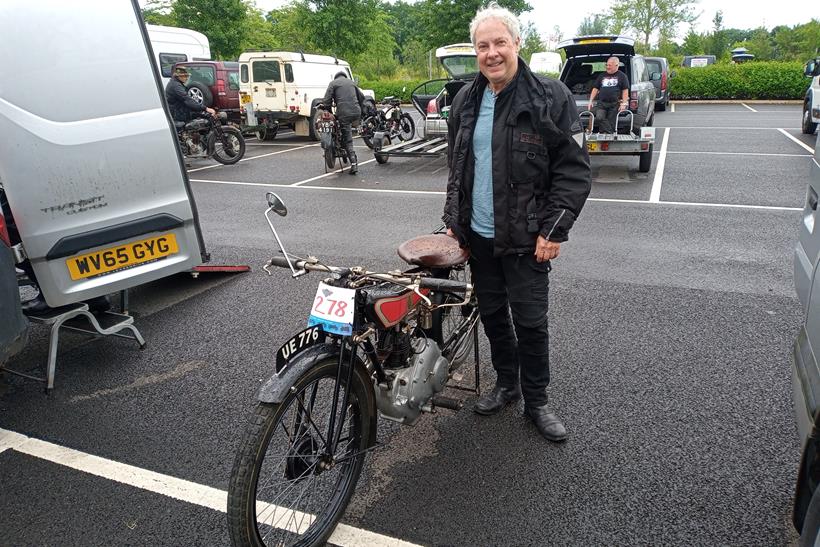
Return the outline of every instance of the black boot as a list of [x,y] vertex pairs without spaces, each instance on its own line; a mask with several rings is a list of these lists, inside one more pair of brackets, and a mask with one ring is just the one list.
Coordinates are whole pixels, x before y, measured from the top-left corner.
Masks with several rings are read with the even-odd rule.
[[566,428],[562,422],[546,404],[541,406],[529,406],[525,404],[524,410],[524,414],[532,420],[543,437],[551,441],[556,442],[564,441],[567,436]]
[[521,398],[521,391],[519,386],[507,388],[497,385],[488,393],[482,395],[474,405],[473,411],[481,415],[493,415],[499,412],[508,404],[516,401]]
[[39,293],[35,298],[22,303],[21,308],[25,315],[39,315],[51,309],[43,297],[42,293]]
[[348,156],[350,160],[350,168],[349,173],[350,175],[354,175],[358,172],[358,168],[357,157],[355,153],[356,152],[350,152],[349,151]]

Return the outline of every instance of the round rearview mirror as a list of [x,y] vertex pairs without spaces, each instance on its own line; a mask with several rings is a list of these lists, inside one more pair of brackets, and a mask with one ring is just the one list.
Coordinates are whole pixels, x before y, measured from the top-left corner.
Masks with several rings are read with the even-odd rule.
[[287,208],[279,196],[273,192],[267,192],[266,194],[267,202],[270,208],[277,214],[283,217],[287,215]]

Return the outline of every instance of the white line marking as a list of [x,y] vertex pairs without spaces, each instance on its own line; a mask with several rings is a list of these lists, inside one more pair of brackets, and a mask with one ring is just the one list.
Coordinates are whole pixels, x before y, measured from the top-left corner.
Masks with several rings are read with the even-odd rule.
[[[76,450],[33,438],[0,428],[0,451],[10,448],[18,452],[96,476],[224,513],[227,511],[227,492],[215,488],[99,457]],[[374,546],[419,547],[414,544],[397,539],[347,525],[340,524],[329,539],[331,543],[346,547]]]
[[[236,163],[240,163],[261,158],[284,153],[305,148],[319,146],[319,143],[314,143],[316,144],[305,145],[292,148],[286,150],[282,150],[278,151],[251,157],[245,158]],[[217,163],[218,164],[192,169],[188,170],[188,173],[209,169],[220,167],[224,167],[224,165]]]
[[772,153],[741,152],[720,152],[698,151],[669,151],[668,154],[685,154],[708,155],[727,155],[750,156],[760,156],[783,157],[810,157],[808,154],[794,154]]
[[658,160],[656,164],[656,169],[652,187],[649,201],[655,203],[659,202],[659,200],[665,165],[669,136],[671,132],[671,129],[665,129]]
[[[322,175],[316,176],[287,186],[300,186],[306,183],[321,179],[336,174],[343,172],[344,168],[326,173]],[[368,164],[376,161],[375,158],[357,164],[360,166]]]
[[744,103],[739,103],[743,106],[753,112],[758,112],[757,110],[751,107]]
[[807,150],[810,154],[814,155],[814,150],[809,146],[793,136],[781,128],[778,128],[778,131],[797,144]]
[[671,112],[674,113],[676,112],[675,108],[675,103],[673,102],[670,104],[671,108]]
[[[721,126],[654,126],[657,128],[691,129],[704,130],[748,130],[752,131],[771,130],[776,130],[780,128],[772,127],[739,126],[732,127]],[[785,128],[788,129],[799,130],[799,127],[790,128]]]
[[[196,182],[223,185],[234,185],[256,187],[288,188],[353,192],[395,194],[418,195],[443,196],[447,193],[443,191],[429,191],[382,189],[318,186],[295,186],[290,184],[257,183],[233,181],[221,181],[201,179],[190,179],[191,182]],[[619,203],[653,205],[665,205],[703,207],[717,207],[751,209],[798,211],[803,209],[799,207],[769,206],[734,204],[722,204],[691,202],[677,202],[667,201],[651,202],[647,200],[637,200],[606,198],[588,198],[587,201],[594,202]]]

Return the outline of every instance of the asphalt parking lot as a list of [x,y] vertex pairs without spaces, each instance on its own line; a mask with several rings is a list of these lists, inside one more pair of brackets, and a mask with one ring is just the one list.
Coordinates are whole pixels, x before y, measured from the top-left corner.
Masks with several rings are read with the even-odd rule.
[[[592,157],[594,189],[551,274],[551,402],[566,422],[571,437],[562,446],[544,442],[516,407],[488,419],[468,411],[475,396],[453,394],[466,399],[465,410],[426,416],[412,429],[381,422],[379,436],[387,446],[369,455],[361,482],[343,521],[349,527],[333,541],[341,545],[412,544],[445,546],[500,545],[781,545],[795,542],[789,517],[799,452],[791,400],[790,348],[802,317],[792,282],[792,256],[816,137],[799,133],[800,105],[740,104],[681,104],[656,115],[657,136],[651,172],[639,174],[637,157]],[[129,305],[149,346],[142,352],[126,340],[87,339],[70,333],[62,342],[54,393],[46,398],[39,383],[0,375],[0,545],[228,545],[224,495],[240,433],[254,405],[255,391],[272,371],[274,351],[303,326],[319,277],[290,278],[283,270],[269,277],[260,268],[276,247],[263,216],[266,190],[277,191],[291,210],[278,224],[289,251],[319,256],[327,263],[392,269],[401,265],[394,249],[403,241],[436,228],[442,211],[447,172],[445,159],[395,158],[380,166],[359,139],[360,175],[325,171],[319,145],[284,130],[274,142],[249,141],[246,159],[232,167],[197,161],[189,172],[206,243],[214,264],[249,264],[250,274],[178,276],[132,290]],[[47,356],[47,329],[35,325],[30,346],[9,365],[23,371],[40,372]],[[482,336],[483,388],[491,388],[493,377],[487,344]]]

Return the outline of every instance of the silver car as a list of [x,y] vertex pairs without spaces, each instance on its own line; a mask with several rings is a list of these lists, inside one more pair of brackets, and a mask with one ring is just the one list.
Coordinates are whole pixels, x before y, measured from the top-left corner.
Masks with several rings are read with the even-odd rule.
[[817,532],[820,528],[820,455],[820,364],[817,359],[820,349],[820,279],[818,271],[820,264],[820,227],[818,215],[818,197],[820,193],[820,138],[814,154],[794,259],[794,280],[796,292],[804,313],[804,319],[793,347],[793,401],[802,450],[796,489],[793,522],[801,537],[800,545],[816,545],[820,537]]

